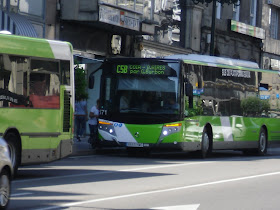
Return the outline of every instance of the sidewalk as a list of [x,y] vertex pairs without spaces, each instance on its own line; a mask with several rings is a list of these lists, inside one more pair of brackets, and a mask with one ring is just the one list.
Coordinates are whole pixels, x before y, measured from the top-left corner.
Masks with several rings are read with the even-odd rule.
[[[78,138],[74,138],[73,151],[71,155],[69,156],[79,156],[92,155],[97,153],[97,151],[96,150],[92,148],[91,144],[88,143],[88,138],[90,137],[86,136],[88,137],[83,137],[80,142],[76,139]],[[108,146],[106,147],[107,146],[103,147],[101,151],[99,149],[98,153],[112,153],[120,151],[124,149],[125,148],[119,147],[114,147]]]
[[95,151],[88,142],[88,138],[90,137],[84,137],[83,139],[82,137],[80,142],[75,138],[74,137],[73,151],[71,155],[70,156],[86,155],[90,155],[95,154]]

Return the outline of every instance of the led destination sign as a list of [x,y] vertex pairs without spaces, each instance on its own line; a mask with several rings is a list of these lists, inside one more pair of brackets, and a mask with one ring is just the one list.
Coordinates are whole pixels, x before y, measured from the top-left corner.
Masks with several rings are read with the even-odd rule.
[[116,65],[115,68],[115,73],[119,74],[138,75],[168,75],[172,74],[174,70],[172,69],[167,65],[160,65],[154,64],[156,65],[150,64],[152,65],[142,64],[129,64],[127,65]]

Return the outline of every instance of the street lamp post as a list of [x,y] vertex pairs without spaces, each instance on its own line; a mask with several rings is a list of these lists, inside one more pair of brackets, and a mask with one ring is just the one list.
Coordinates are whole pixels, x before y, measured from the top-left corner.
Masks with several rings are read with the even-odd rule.
[[229,4],[228,5],[232,4],[239,5],[240,0],[192,0],[194,4],[198,4],[200,3],[204,4],[205,3],[208,7],[208,4],[212,2],[213,3],[212,12],[211,32],[211,36],[210,51],[210,55],[214,55],[214,51],[215,35],[215,29],[216,11],[216,3],[217,1],[223,5],[225,3]]

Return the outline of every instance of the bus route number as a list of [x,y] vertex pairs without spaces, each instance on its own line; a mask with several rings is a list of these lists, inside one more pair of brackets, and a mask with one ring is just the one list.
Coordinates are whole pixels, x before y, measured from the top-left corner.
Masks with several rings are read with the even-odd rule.
[[100,110],[100,115],[107,115],[107,110],[101,109]]
[[128,73],[128,66],[126,65],[117,65],[117,73],[124,74]]

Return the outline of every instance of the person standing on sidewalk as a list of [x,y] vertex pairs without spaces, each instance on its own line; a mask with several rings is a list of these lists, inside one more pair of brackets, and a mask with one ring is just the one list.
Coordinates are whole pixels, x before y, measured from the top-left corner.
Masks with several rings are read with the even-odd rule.
[[82,99],[79,99],[75,104],[75,116],[76,134],[77,140],[80,142],[83,135],[85,131],[85,128],[86,122],[88,118],[87,116],[88,116],[86,101]]
[[88,122],[90,131],[90,135],[89,142],[92,146],[94,148],[98,146],[99,146],[98,130],[98,126],[99,108],[99,99],[97,99],[96,104],[96,105],[92,107],[89,114],[89,118],[90,118]]

